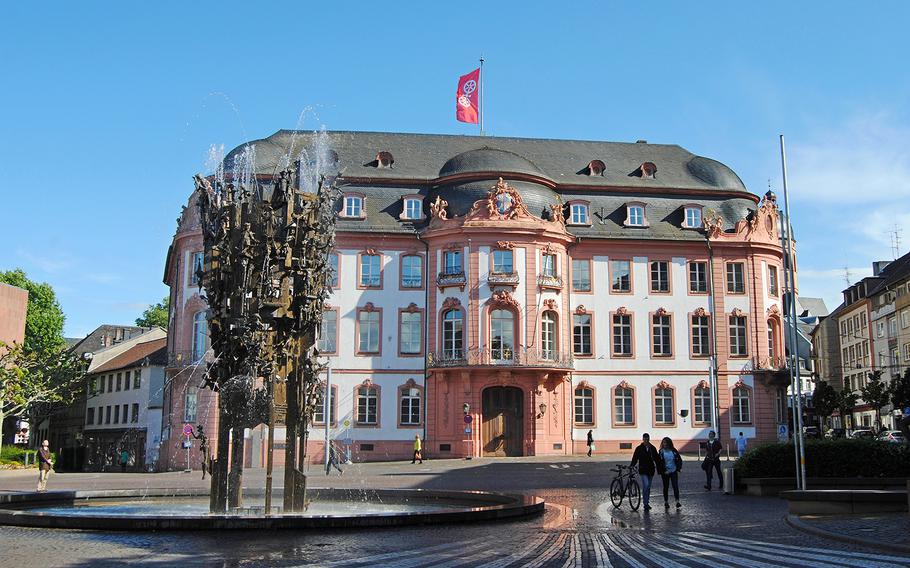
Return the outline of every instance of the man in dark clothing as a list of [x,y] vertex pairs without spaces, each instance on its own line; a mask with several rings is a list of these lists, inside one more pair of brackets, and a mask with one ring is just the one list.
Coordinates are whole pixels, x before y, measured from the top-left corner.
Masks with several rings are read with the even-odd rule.
[[37,491],[42,492],[46,491],[47,480],[53,464],[51,460],[51,455],[49,449],[49,444],[47,440],[44,440],[37,453],[39,470],[39,478],[37,487]]
[[716,470],[718,478],[718,487],[723,490],[723,480],[720,461],[721,459],[722,445],[716,437],[716,432],[712,430],[709,434],[709,439],[706,445],[706,455],[703,467],[706,473],[706,482],[705,489],[710,491],[712,486],[713,476],[713,472]]
[[648,433],[642,435],[642,443],[635,449],[630,465],[633,467],[638,466],[638,470],[639,476],[642,482],[642,491],[645,511],[649,511],[651,508],[649,504],[651,484],[656,471],[659,456],[656,448],[650,442],[650,437]]

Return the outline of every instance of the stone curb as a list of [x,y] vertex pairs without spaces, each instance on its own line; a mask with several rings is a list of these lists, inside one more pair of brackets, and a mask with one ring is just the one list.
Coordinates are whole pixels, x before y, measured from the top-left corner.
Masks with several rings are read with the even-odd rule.
[[850,536],[845,534],[833,532],[816,527],[799,518],[799,516],[792,514],[787,514],[785,518],[786,523],[793,528],[802,532],[829,539],[842,542],[861,545],[870,548],[889,552],[910,553],[910,545],[893,544]]

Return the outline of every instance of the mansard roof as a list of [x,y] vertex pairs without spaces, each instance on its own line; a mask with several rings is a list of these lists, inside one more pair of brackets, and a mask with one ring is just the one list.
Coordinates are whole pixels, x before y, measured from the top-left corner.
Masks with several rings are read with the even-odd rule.
[[[578,199],[589,202],[593,221],[589,227],[569,227],[571,233],[592,238],[704,240],[702,232],[682,228],[682,206],[695,203],[720,214],[727,229],[756,209],[757,198],[747,191],[739,177],[727,166],[711,159],[695,155],[677,145],[399,133],[328,131],[329,145],[336,154],[345,189],[366,195],[366,220],[338,220],[339,231],[366,232],[413,232],[414,225],[400,220],[402,197],[417,194],[425,197],[424,211],[438,194],[448,202],[450,217],[465,215],[475,200],[482,198],[500,176],[518,189],[533,215],[546,215],[550,204]],[[225,169],[230,172],[237,156],[249,145],[255,149],[255,172],[261,180],[269,178],[298,157],[301,150],[310,146],[314,132],[282,130],[266,138],[249,142],[231,151],[225,159]],[[645,203],[650,226],[646,228],[623,227],[624,204],[630,201]],[[603,172],[593,176],[588,165],[597,159],[606,166]],[[393,157],[392,164],[379,168],[378,153]],[[650,165],[657,167],[653,177],[649,177]]]

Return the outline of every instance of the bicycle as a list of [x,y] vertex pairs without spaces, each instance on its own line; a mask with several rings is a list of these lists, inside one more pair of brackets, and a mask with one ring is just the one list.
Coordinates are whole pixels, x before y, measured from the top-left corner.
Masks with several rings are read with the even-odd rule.
[[[617,474],[611,483],[610,488],[610,497],[614,508],[619,508],[624,498],[628,500],[628,503],[632,511],[637,511],[641,503],[641,490],[638,482],[634,479],[637,469],[630,466],[617,465],[613,470]],[[622,473],[628,468],[628,473]]]

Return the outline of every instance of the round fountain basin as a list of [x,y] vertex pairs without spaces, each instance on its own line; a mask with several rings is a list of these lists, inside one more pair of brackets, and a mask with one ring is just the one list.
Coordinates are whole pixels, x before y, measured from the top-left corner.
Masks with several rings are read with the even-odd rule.
[[280,489],[273,493],[272,515],[265,515],[263,491],[244,491],[243,508],[224,514],[209,514],[207,491],[163,489],[0,494],[0,524],[36,527],[103,530],[188,530],[346,528],[465,522],[506,519],[538,514],[544,511],[544,500],[532,496],[472,491],[312,489],[306,493],[310,503],[306,512],[281,512],[282,496]]

